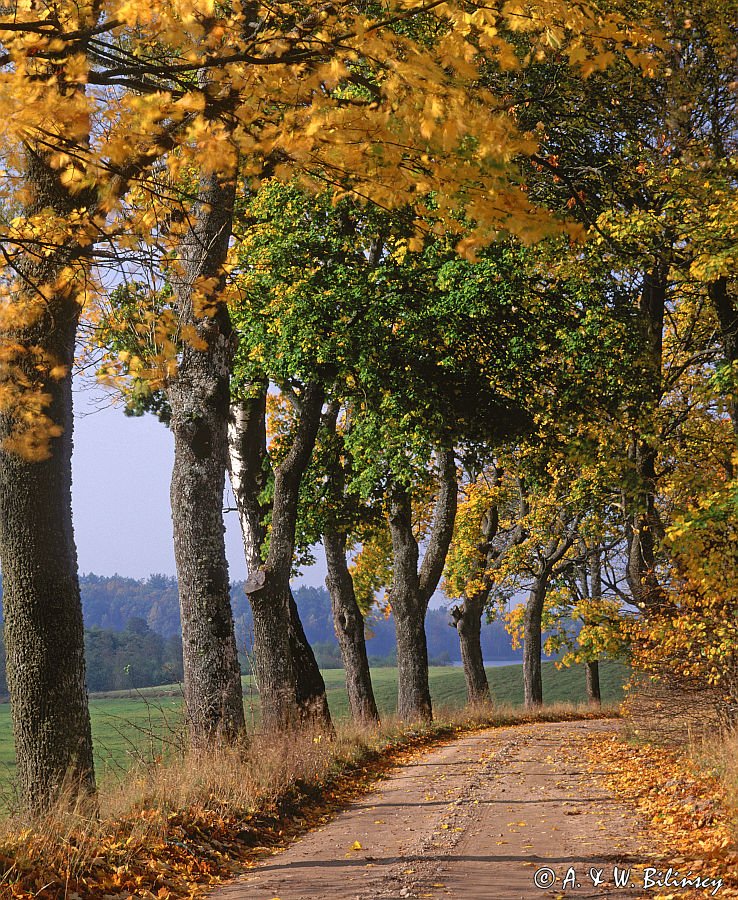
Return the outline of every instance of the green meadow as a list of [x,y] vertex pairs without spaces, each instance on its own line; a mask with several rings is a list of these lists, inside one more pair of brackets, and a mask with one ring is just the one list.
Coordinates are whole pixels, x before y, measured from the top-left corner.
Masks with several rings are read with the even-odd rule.
[[[92,725],[99,777],[119,777],[137,761],[150,761],[181,746],[181,691],[175,686],[144,689],[134,695],[121,693],[92,698],[90,702]],[[543,663],[544,695],[546,702],[568,701],[574,703],[585,701],[584,670],[579,666],[558,670],[553,663]],[[435,708],[460,708],[466,703],[463,670],[452,667],[431,667],[430,672],[431,691]],[[499,703],[521,705],[523,700],[522,666],[512,666],[487,668],[494,699]],[[0,704],[0,793],[8,793],[12,781],[14,758],[9,704]],[[396,712],[397,670],[393,668],[373,669],[372,677],[380,714],[387,715]],[[618,662],[606,662],[600,665],[603,702],[622,699],[624,683],[629,675],[628,667]],[[332,716],[337,720],[348,717],[348,702],[342,669],[323,671]],[[253,725],[258,719],[258,703],[250,678],[244,677],[244,694],[248,719]]]

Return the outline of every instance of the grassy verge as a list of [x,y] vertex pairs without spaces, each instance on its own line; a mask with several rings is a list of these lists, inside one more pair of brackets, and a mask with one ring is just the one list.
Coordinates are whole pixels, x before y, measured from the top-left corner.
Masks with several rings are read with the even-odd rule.
[[[588,749],[592,771],[606,772],[605,784],[637,813],[646,831],[647,858],[643,865],[657,868],[662,874],[670,871],[671,884],[648,894],[655,900],[671,900],[713,896],[738,898],[738,733],[726,727],[716,710],[712,688],[683,692],[665,680],[635,679],[621,708],[626,726],[623,737],[591,736]],[[698,879],[703,883],[700,890],[693,887]],[[681,878],[692,885],[680,886]]]
[[[181,686],[171,685],[134,692],[121,692],[92,698],[90,703],[96,768],[100,779],[104,781],[124,778],[130,768],[166,757],[179,749],[178,732],[182,706]],[[585,701],[585,676],[581,667],[558,670],[553,663],[543,663],[544,697],[547,703],[561,702],[580,703]],[[431,667],[429,675],[434,707],[464,708],[466,700],[463,670],[451,667]],[[12,785],[14,756],[9,704],[0,704],[0,811],[13,808]],[[522,666],[506,666],[487,669],[494,701],[502,705],[521,705],[523,699]],[[380,714],[385,717],[396,714],[397,670],[392,668],[373,669],[372,677]],[[350,718],[343,670],[325,670],[324,676],[330,709],[335,721],[342,722]],[[604,702],[618,702],[622,697],[622,686],[628,675],[628,669],[619,662],[603,662],[601,677]],[[258,700],[248,678],[244,678],[244,692],[247,720],[254,730],[259,720]]]
[[266,854],[274,852],[298,834],[323,821],[368,788],[392,766],[424,750],[472,730],[533,721],[562,721],[616,714],[614,708],[599,710],[557,703],[530,714],[514,706],[440,711],[434,724],[408,728],[388,717],[379,729],[365,730],[341,722],[334,739],[308,731],[288,740],[258,734],[249,745],[208,754],[185,754],[153,764],[133,767],[124,782],[109,783],[101,790],[99,815],[93,816],[80,809],[69,811],[62,804],[42,822],[29,823],[9,818],[0,837],[0,896],[25,900],[84,900],[106,896],[120,900],[133,897],[143,900],[194,897]]

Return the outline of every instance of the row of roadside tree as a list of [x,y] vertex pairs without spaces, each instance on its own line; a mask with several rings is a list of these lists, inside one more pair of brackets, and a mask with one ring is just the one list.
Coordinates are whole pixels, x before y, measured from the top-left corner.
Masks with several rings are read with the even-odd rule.
[[718,0],[696,0],[688,14],[661,0],[631,2],[436,3],[296,5],[114,0],[62,1],[51,9],[18,3],[0,13],[3,119],[0,435],[0,535],[6,644],[20,793],[29,811],[43,811],[66,783],[94,793],[94,768],[85,682],[83,623],[71,514],[72,380],[75,364],[96,372],[133,414],[155,413],[172,432],[175,450],[171,502],[182,634],[185,705],[190,741],[197,750],[247,738],[224,538],[222,496],[229,476],[243,536],[263,729],[331,728],[324,684],[289,586],[294,571],[320,542],[353,716],[362,723],[377,722],[363,620],[377,600],[392,611],[396,632],[400,718],[431,719],[425,620],[429,601],[441,585],[452,598],[470,700],[489,699],[480,646],[480,621],[522,590],[527,602],[507,613],[523,644],[526,704],[541,705],[542,630],[587,665],[591,698],[596,701],[598,657],[628,649],[640,663],[722,683],[733,670],[735,519],[736,362],[735,19]]

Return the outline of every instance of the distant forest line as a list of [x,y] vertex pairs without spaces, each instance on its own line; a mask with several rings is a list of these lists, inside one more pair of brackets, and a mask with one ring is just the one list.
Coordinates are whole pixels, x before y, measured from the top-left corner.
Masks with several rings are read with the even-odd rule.
[[[89,574],[80,577],[84,621],[88,688],[91,692],[140,688],[181,681],[183,676],[180,611],[176,578],[157,574],[141,580],[116,575],[107,577]],[[333,626],[329,596],[324,588],[298,587],[294,593],[305,631],[321,668],[342,668],[342,662]],[[457,630],[449,627],[450,617],[446,609],[429,609],[426,620],[429,660],[434,665],[459,663],[461,659]],[[367,619],[367,648],[371,663],[376,666],[396,664],[395,627],[392,619],[377,613]],[[241,580],[231,585],[231,597],[242,672],[250,673],[250,653],[253,641],[253,623]],[[485,660],[522,660],[522,650],[513,650],[510,636],[501,622],[491,622],[482,626],[482,647]],[[0,637],[0,695],[7,696],[5,673],[5,648]]]

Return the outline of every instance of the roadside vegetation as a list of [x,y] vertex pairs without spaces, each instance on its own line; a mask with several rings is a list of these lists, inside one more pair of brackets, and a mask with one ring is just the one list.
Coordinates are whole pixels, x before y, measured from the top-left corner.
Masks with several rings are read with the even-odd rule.
[[[107,783],[125,780],[130,769],[149,765],[159,758],[173,759],[181,754],[187,742],[182,706],[182,687],[174,684],[137,691],[114,692],[103,697],[91,697],[90,704],[93,738],[96,751],[96,767],[99,777]],[[447,715],[462,716],[466,700],[463,670],[452,667],[430,667],[429,676],[433,703]],[[543,663],[544,682],[551,704],[581,705],[586,702],[585,675],[581,665],[559,671],[553,663]],[[12,790],[14,759],[9,705],[0,703],[0,793],[5,811],[15,808]],[[488,668],[488,674],[495,701],[503,710],[513,710],[523,703],[522,668],[518,666]],[[323,674],[330,710],[334,721],[344,727],[351,718],[343,670],[325,670]],[[397,669],[381,668],[372,672],[377,704],[383,720],[395,718],[397,706]],[[628,674],[626,667],[617,663],[604,664],[602,674],[603,702],[610,707],[620,701]],[[258,698],[250,676],[244,676],[243,684],[246,719],[252,732],[257,728],[259,720]]]
[[125,778],[102,779],[99,818],[91,818],[64,795],[59,805],[31,824],[13,818],[4,820],[0,832],[0,891],[16,900],[113,897],[158,900],[200,896],[247,865],[278,850],[305,830],[320,824],[366,790],[392,766],[407,761],[437,745],[474,730],[526,722],[559,721],[617,715],[616,706],[593,710],[587,704],[555,703],[534,712],[508,705],[453,709],[440,707],[434,722],[410,726],[388,715],[379,727],[359,727],[343,719],[330,739],[321,731],[302,730],[288,742],[266,735],[254,735],[248,744],[201,753],[179,752],[153,762],[133,762]]

